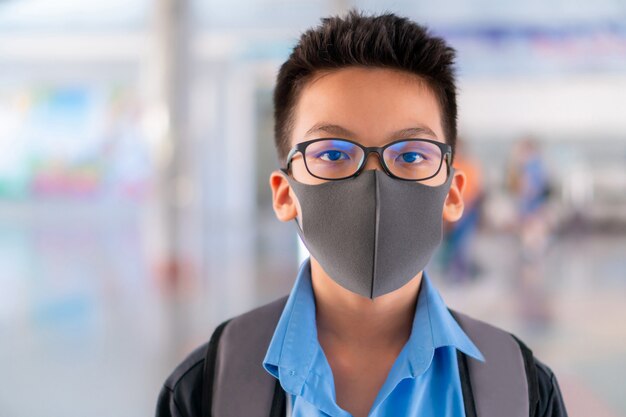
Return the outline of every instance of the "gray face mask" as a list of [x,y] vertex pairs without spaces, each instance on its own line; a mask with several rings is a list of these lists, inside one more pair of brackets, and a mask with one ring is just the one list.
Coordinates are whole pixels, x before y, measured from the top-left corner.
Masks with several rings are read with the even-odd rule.
[[432,187],[420,183],[393,179],[380,170],[366,170],[354,178],[313,185],[301,183],[290,177],[286,178],[297,196],[302,212],[302,225],[298,224],[298,233],[308,250],[331,278],[346,289],[366,297],[374,298],[396,290],[405,285],[425,267],[442,238],[442,217],[443,205],[451,184],[453,173],[452,168],[447,181],[440,186]]

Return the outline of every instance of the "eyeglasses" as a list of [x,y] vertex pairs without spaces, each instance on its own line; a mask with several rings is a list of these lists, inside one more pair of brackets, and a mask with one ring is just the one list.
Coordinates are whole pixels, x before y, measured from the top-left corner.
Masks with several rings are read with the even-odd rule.
[[442,168],[444,158],[447,162],[448,174],[451,163],[452,150],[450,145],[437,141],[425,139],[405,139],[394,141],[382,147],[365,147],[358,143],[346,139],[334,138],[321,138],[298,143],[290,150],[283,172],[288,173],[292,160],[298,152],[302,154],[307,171],[314,177],[325,180],[337,180],[355,177],[360,174],[370,153],[377,153],[383,169],[390,177],[402,180],[413,181],[427,180],[436,176]]

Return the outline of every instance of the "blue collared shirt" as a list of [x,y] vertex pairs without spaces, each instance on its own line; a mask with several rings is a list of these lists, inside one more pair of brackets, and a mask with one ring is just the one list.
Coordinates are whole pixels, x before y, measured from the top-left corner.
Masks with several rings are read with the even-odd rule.
[[[424,271],[410,337],[395,361],[369,412],[369,417],[396,416],[445,417],[465,417],[465,413],[456,353],[457,349],[483,362],[482,354],[461,328],[448,310],[440,295]],[[263,363],[266,370],[280,381],[282,387],[288,393],[293,417],[317,417],[322,416],[347,417],[352,416],[336,404],[332,371],[317,338],[315,303],[310,274],[310,261],[308,257],[301,265],[296,281],[276,328]]]

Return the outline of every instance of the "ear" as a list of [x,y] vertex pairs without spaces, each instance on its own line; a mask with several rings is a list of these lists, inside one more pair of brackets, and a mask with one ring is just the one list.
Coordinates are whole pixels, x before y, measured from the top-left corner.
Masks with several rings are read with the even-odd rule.
[[455,169],[450,189],[444,203],[443,212],[443,220],[449,222],[455,222],[460,219],[463,213],[464,209],[463,192],[466,185],[466,174],[461,170]]
[[287,222],[294,219],[298,214],[298,203],[284,174],[280,171],[276,170],[271,173],[269,179],[269,184],[272,190],[273,208],[277,218],[281,221]]

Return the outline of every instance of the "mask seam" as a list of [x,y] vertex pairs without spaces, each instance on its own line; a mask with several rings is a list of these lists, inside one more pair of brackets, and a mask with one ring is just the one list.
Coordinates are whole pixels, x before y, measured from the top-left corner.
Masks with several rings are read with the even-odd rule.
[[379,234],[380,212],[380,195],[379,178],[378,173],[374,172],[375,182],[375,232],[373,264],[372,279],[370,295],[370,299],[374,299],[374,289],[376,281],[376,272],[377,262],[378,248]]

